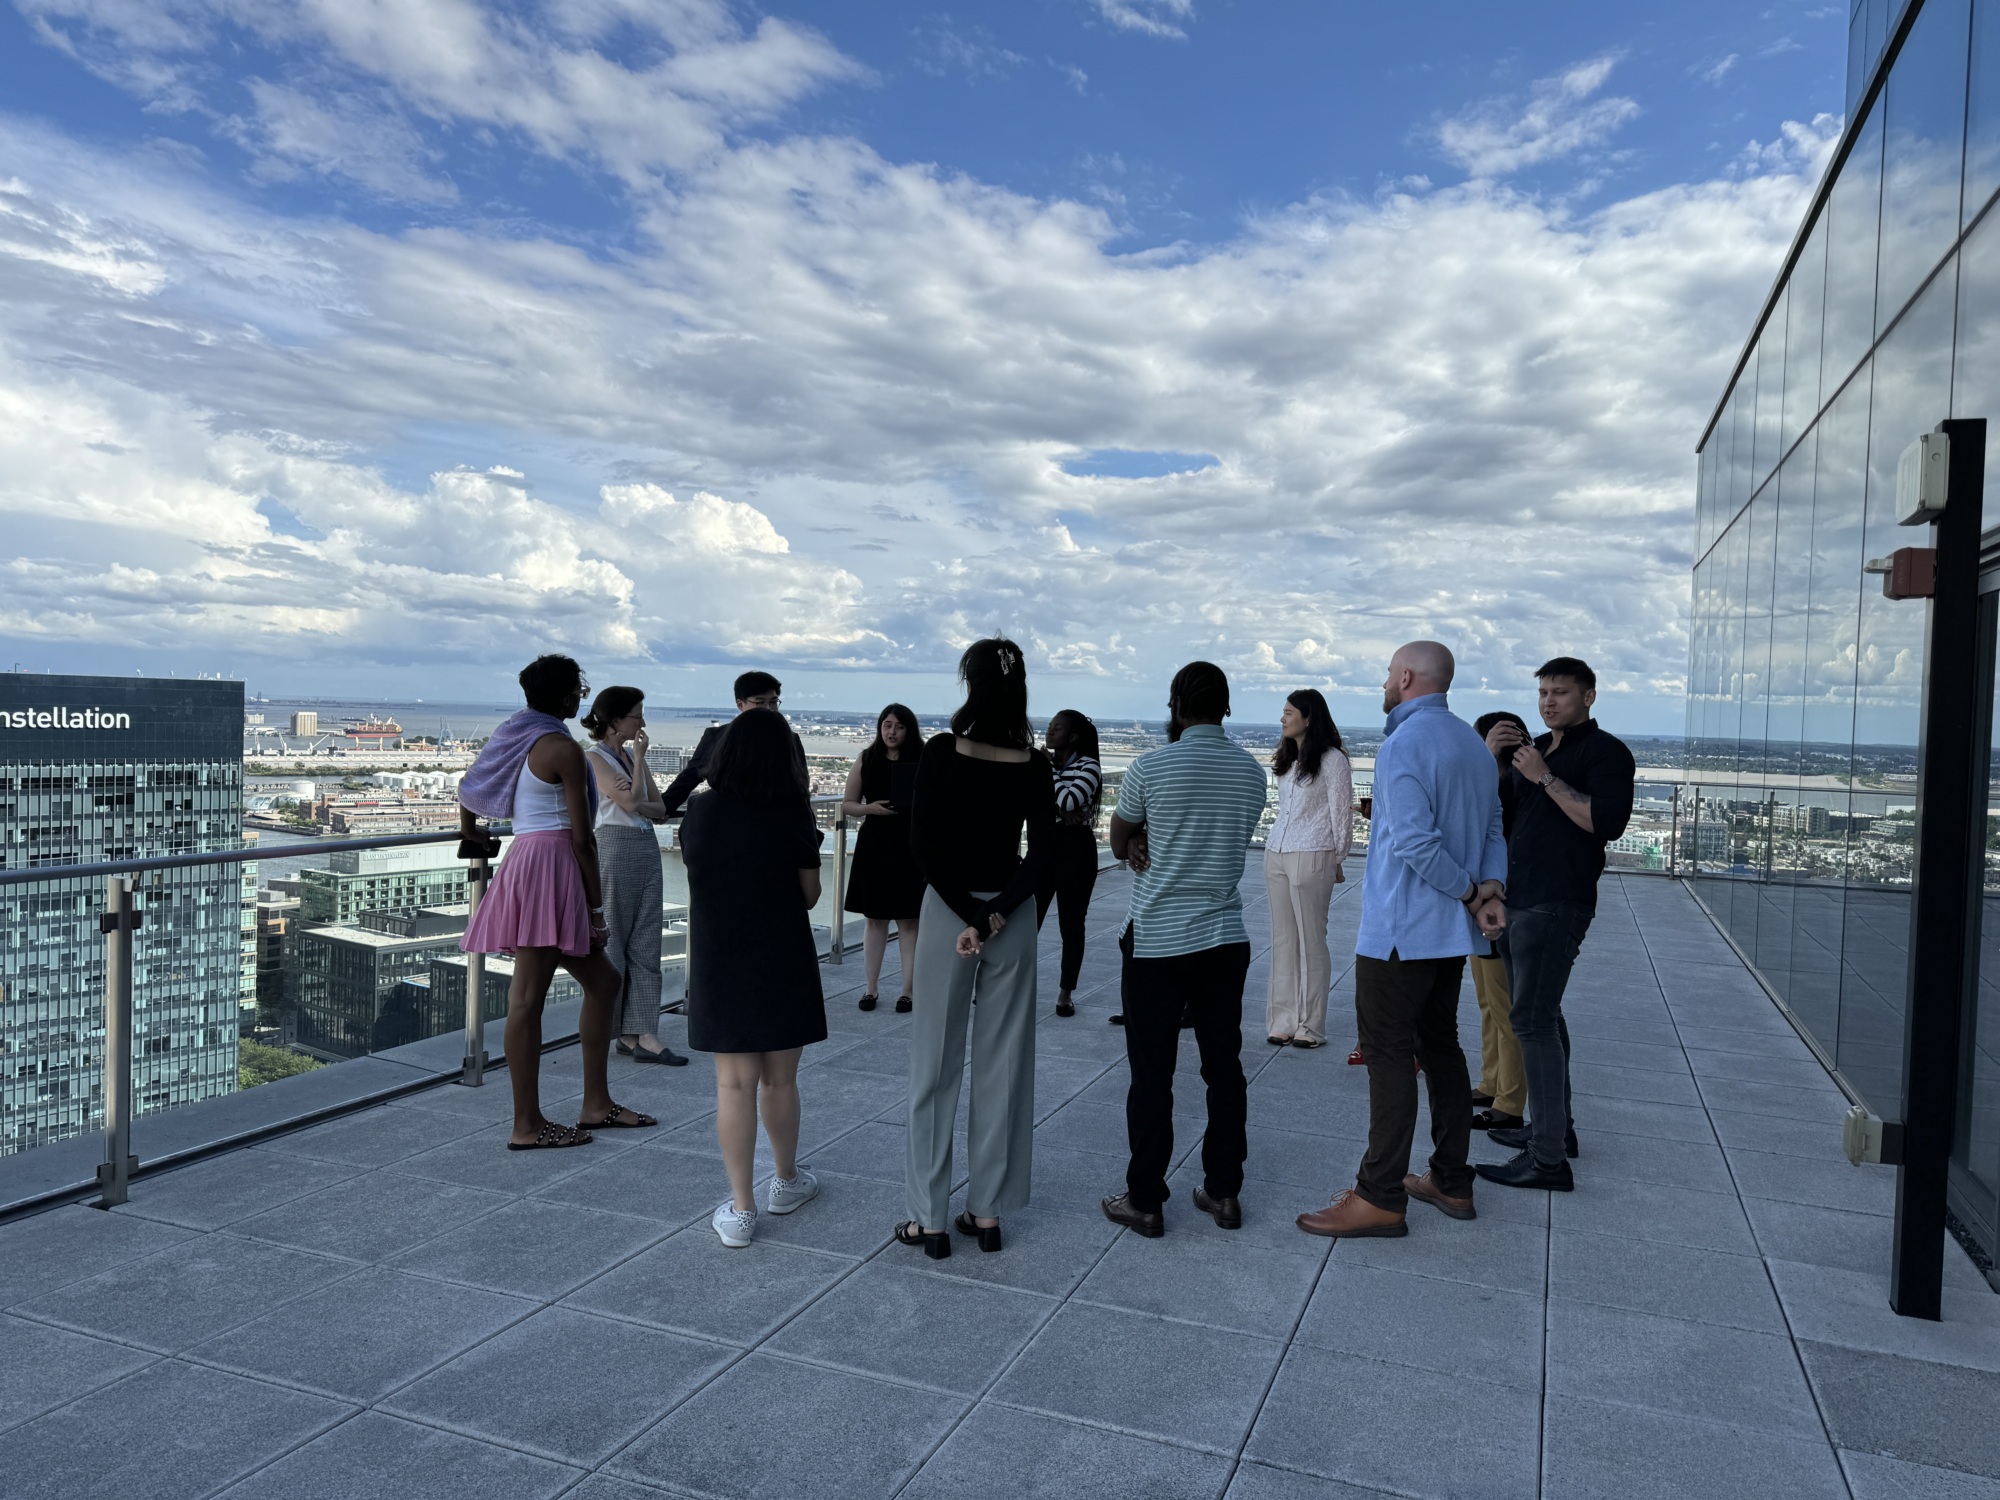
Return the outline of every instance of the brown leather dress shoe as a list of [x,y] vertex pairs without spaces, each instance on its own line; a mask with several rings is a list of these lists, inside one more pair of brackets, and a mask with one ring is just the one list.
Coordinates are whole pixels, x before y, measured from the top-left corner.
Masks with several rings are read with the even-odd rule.
[[1350,1189],[1337,1194],[1326,1209],[1299,1215],[1296,1220],[1298,1227],[1308,1233],[1331,1238],[1402,1237],[1408,1235],[1406,1216],[1378,1208]]
[[1196,1209],[1211,1216],[1218,1227],[1229,1230],[1241,1228],[1242,1214],[1239,1200],[1235,1195],[1211,1196],[1204,1187],[1198,1187],[1194,1190],[1192,1202]]
[[1133,1204],[1127,1192],[1103,1198],[1101,1206],[1106,1218],[1145,1237],[1157,1238],[1164,1236],[1164,1220],[1162,1210],[1146,1211]]
[[1470,1188],[1463,1196],[1450,1195],[1438,1188],[1428,1170],[1423,1176],[1406,1175],[1403,1185],[1410,1197],[1430,1204],[1448,1216],[1460,1220],[1471,1220],[1477,1217]]

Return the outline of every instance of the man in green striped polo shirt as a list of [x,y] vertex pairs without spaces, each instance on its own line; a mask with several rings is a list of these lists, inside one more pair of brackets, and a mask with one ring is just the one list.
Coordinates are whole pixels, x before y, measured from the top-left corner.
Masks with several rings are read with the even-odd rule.
[[1203,1145],[1204,1182],[1193,1203],[1225,1229],[1241,1227],[1240,1192],[1246,1155],[1247,1087],[1241,1063],[1242,997],[1251,952],[1239,897],[1247,850],[1266,804],[1269,781],[1261,764],[1226,738],[1221,725],[1230,708],[1227,676],[1210,662],[1193,662],[1177,673],[1170,690],[1169,745],[1140,757],[1127,770],[1111,825],[1112,850],[1135,870],[1129,923],[1120,944],[1124,956],[1121,991],[1130,1073],[1127,1113],[1131,1154],[1126,1191],[1103,1200],[1105,1216],[1150,1238],[1163,1235],[1167,1172],[1173,1156],[1172,1089],[1183,1015],[1192,1021],[1207,1089],[1208,1123]]

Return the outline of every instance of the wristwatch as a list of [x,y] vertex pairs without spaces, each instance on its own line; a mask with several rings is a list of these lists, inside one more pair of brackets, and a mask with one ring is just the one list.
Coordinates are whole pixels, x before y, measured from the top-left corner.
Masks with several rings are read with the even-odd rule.
[[1545,790],[1555,778],[1554,774],[1552,770],[1547,770],[1542,777],[1538,779],[1537,785]]

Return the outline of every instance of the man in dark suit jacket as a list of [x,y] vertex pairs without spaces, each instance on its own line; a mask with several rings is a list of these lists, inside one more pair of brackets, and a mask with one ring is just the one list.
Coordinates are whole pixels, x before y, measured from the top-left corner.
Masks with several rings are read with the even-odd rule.
[[[703,781],[716,744],[727,725],[716,724],[705,729],[686,766],[676,775],[663,794],[666,817],[678,817],[688,799]],[[781,683],[768,672],[754,670],[738,676],[734,685],[734,700],[739,713],[755,708],[780,709]],[[794,734],[794,740],[802,764],[804,759],[803,745]]]

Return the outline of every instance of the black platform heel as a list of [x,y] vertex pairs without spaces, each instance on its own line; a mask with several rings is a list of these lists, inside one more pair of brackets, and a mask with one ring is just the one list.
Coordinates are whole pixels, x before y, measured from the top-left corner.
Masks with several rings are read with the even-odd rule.
[[914,1247],[921,1247],[928,1258],[935,1260],[947,1259],[952,1251],[949,1231],[934,1233],[925,1232],[915,1221],[901,1221],[895,1226],[894,1237],[899,1243]]
[[976,1239],[981,1252],[998,1252],[1002,1247],[1001,1226],[980,1227],[970,1211],[963,1211],[956,1217],[955,1226],[960,1233]]

